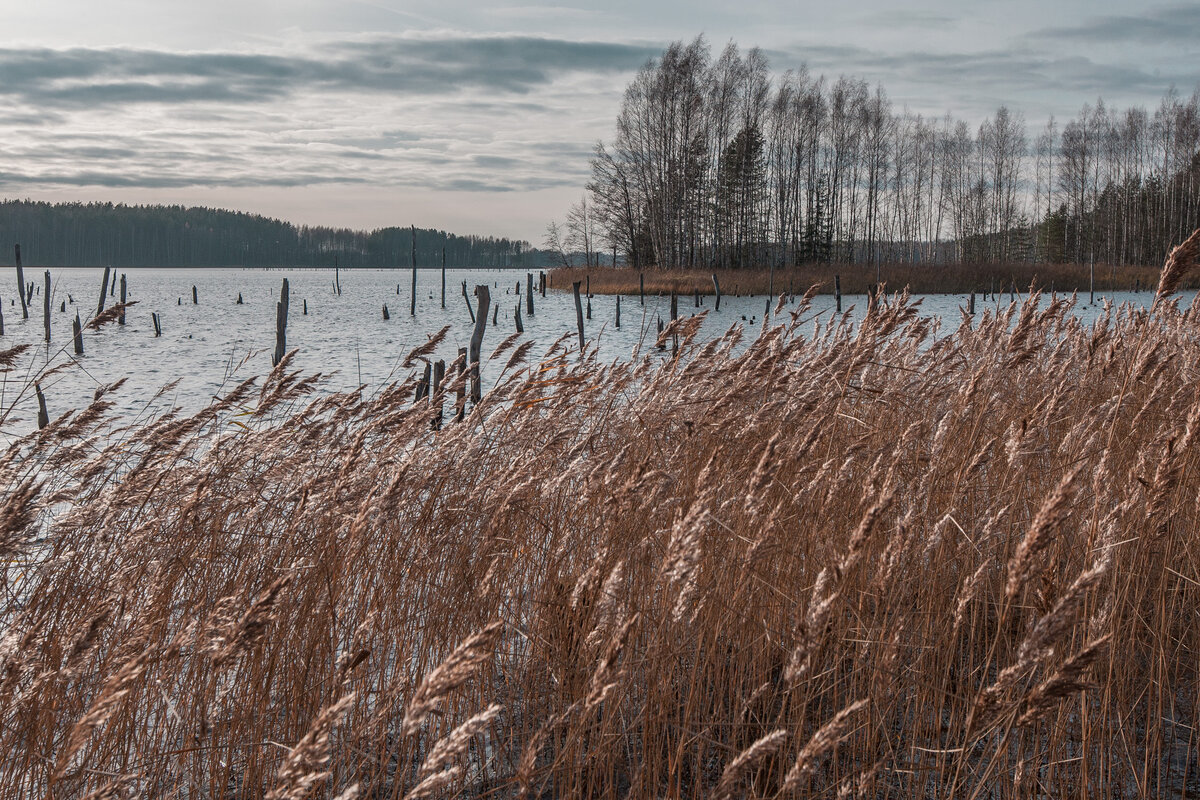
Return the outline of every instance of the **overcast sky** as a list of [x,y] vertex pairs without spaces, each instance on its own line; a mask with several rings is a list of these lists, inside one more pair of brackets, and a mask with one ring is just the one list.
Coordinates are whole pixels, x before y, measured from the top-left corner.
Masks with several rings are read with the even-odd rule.
[[776,73],[805,64],[814,74],[859,76],[883,85],[897,108],[979,122],[1001,104],[1023,113],[1033,129],[1051,113],[1064,120],[1101,95],[1109,105],[1155,107],[1170,84],[1189,95],[1200,82],[1200,4],[1064,0],[875,2],[716,0],[660,2],[614,0],[603,10],[567,5],[381,0],[207,0],[183,4],[167,0],[0,0],[0,197],[198,204],[235,208],[307,223],[369,228],[413,224],[458,232],[516,236],[539,243],[547,221],[579,197],[588,175],[588,156],[596,139],[610,139],[622,91],[635,70],[670,41],[704,34],[716,55],[728,41],[765,50]]

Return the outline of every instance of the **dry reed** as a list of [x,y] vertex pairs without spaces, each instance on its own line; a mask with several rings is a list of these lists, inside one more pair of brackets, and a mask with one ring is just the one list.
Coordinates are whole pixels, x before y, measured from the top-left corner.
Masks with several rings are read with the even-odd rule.
[[65,417],[0,454],[0,540],[6,560],[0,643],[0,783],[5,797],[817,797],[1187,796],[1200,792],[1197,746],[1200,651],[1200,452],[1188,445],[1200,420],[1198,312],[1162,302],[1155,312],[1110,308],[1091,326],[1037,295],[941,335],[901,297],[888,298],[860,325],[791,305],[751,342],[740,329],[701,347],[693,326],[677,325],[681,351],[607,365],[556,344],[539,360],[521,343],[485,399],[460,422],[433,429],[429,405],[411,405],[411,381],[375,395],[318,393],[283,361],[259,387],[247,382],[204,413],[121,426],[101,407]]

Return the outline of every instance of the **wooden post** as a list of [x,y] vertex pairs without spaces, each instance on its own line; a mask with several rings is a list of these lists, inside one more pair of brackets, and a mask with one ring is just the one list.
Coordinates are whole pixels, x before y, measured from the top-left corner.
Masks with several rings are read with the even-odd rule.
[[422,378],[418,380],[415,392],[414,401],[415,406],[420,400],[429,398],[430,394],[430,387],[432,380],[432,364],[426,361],[424,372]]
[[307,302],[306,297],[303,301],[303,306],[302,313],[303,315],[307,315]]
[[546,294],[547,284],[547,274],[543,271],[539,271],[539,277],[540,291],[541,297],[545,298]]
[[643,307],[645,304],[644,300],[645,296],[644,283],[644,273],[640,272],[639,275],[639,288],[640,302]]
[[50,307],[51,281],[51,277],[50,273],[47,269],[44,274],[45,287],[43,300],[44,320],[44,338],[47,345],[51,340]]
[[436,413],[433,417],[433,429],[440,430],[442,423],[442,400],[440,393],[445,373],[445,364],[444,360],[434,361],[432,377],[431,404],[436,397]]
[[276,343],[273,361],[273,365],[278,365],[286,353],[286,331],[289,301],[289,279],[283,278],[280,299],[277,304],[276,337]]
[[490,290],[485,284],[475,286],[475,294],[477,298],[478,310],[475,324],[469,345],[469,355],[471,374],[471,397],[473,402],[477,404],[481,399],[480,356],[482,341],[486,327],[486,317],[490,301]]
[[841,314],[842,308],[842,300],[840,280],[840,275],[835,274],[834,279],[836,307],[836,311]]
[[23,271],[20,244],[15,244],[15,258],[18,286],[23,316],[23,319],[28,319],[28,309],[26,299],[26,287],[23,275]]
[[578,335],[581,354],[584,348],[584,321],[582,305],[580,295],[580,288],[581,282],[575,281],[573,284],[573,293],[576,311]]
[[4,336],[4,324],[2,306],[2,297],[0,297],[0,336]]
[[590,285],[590,275],[586,276],[585,292],[587,300],[586,305],[586,318],[591,321],[592,315]]
[[670,295],[670,317],[671,321],[675,321],[678,317],[678,313],[677,294],[673,288]]
[[105,300],[108,293],[111,268],[105,266],[102,282],[101,290],[97,307],[96,315],[98,316],[103,312],[105,305]]
[[699,309],[700,305],[700,294],[698,288],[694,288],[694,307]]
[[974,291],[972,291],[969,296],[968,305],[968,315],[975,315],[976,296]]
[[235,304],[243,304],[243,297],[241,293],[239,292],[237,300]]
[[159,317],[156,312],[152,312],[152,322],[155,333],[154,334],[156,338],[161,336],[161,329]]
[[516,330],[517,333],[523,333],[524,331],[521,316],[521,304],[519,298],[516,304],[514,317]]
[[462,295],[467,306],[471,321],[474,325],[476,321],[476,315],[472,307],[469,297],[468,297],[466,288],[467,284],[465,280],[462,283]]
[[383,304],[382,309],[382,317],[385,321],[390,319],[388,308],[386,304]]
[[45,398],[39,384],[35,382],[35,389],[38,405],[38,429],[43,429],[49,425],[49,421]]
[[716,275],[714,272],[711,277],[714,285],[715,293],[715,311],[719,312],[721,297],[721,292],[718,280]]
[[[456,393],[456,404],[455,419],[459,421],[463,420],[465,416],[466,394],[465,385],[460,384]],[[458,371],[460,376],[465,372],[468,353],[467,348],[459,348],[458,353],[459,356],[457,361]]]
[[[127,301],[127,285],[126,274],[122,273],[120,279],[120,304],[125,305]],[[118,319],[118,324],[122,326],[126,324],[125,312],[123,309]]]
[[621,296],[618,294],[616,297],[615,322],[615,326],[618,330],[620,326]]
[[340,287],[340,273],[338,263],[338,258],[335,254],[335,278],[334,287],[336,295],[341,296],[342,293]]
[[498,318],[499,302],[493,308],[493,314],[492,325],[496,326],[498,322]]
[[529,316],[534,316],[533,283],[533,273],[527,273],[526,312]]
[[192,291],[192,296],[194,305],[198,304],[198,300],[197,287],[193,284]]
[[81,321],[78,312],[73,322],[73,329],[74,351],[76,355],[81,355],[84,353]]
[[1094,304],[1094,258],[1091,258],[1089,265],[1089,304]]
[[411,291],[410,316],[415,317],[415,313],[417,286],[416,252],[415,243],[415,226],[411,227],[412,234],[411,257]]

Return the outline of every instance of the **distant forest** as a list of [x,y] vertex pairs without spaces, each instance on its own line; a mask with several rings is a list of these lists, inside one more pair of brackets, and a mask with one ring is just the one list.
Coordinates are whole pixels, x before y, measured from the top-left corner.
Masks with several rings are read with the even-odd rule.
[[[14,244],[21,244],[23,261],[31,265],[63,266],[272,267],[276,266],[333,267],[336,260],[341,267],[407,267],[411,264],[412,235],[409,227],[391,227],[370,231],[301,226],[253,214],[200,207],[79,203],[54,204],[21,200],[3,200],[0,206],[0,264],[13,265]],[[537,267],[552,264],[549,256],[531,248],[528,242],[503,238],[457,235],[437,230],[417,228],[415,232],[417,266],[441,266],[443,249],[448,267]]]
[[1052,119],[1031,137],[1021,112],[1002,107],[976,128],[950,116],[931,118],[894,108],[884,88],[846,75],[831,81],[803,70],[774,75],[760,50],[741,52],[731,43],[715,60],[700,37],[691,43],[676,42],[641,69],[625,91],[613,138],[596,146],[588,194],[567,215],[565,226],[548,230],[546,247],[605,252],[617,247],[621,260],[637,265],[732,267],[801,263],[958,262],[962,263],[1045,262],[1160,264],[1168,250],[1200,225],[1200,89],[1186,97],[1170,88],[1156,108],[1115,109],[1098,100],[1063,125]]

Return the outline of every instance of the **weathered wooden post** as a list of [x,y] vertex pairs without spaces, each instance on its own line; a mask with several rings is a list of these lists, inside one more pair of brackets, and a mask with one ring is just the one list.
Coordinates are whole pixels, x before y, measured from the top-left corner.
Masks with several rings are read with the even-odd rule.
[[670,295],[670,317],[671,321],[675,321],[678,317],[678,313],[677,294],[673,288]]
[[442,424],[443,414],[443,400],[440,393],[445,374],[445,364],[444,360],[439,360],[433,363],[431,402],[432,404],[436,398],[436,413],[433,417],[433,429],[440,430]]
[[[127,283],[126,274],[122,273],[120,279],[120,303],[124,306],[127,302]],[[122,326],[126,324],[125,312],[123,308],[118,319],[118,324]]]
[[466,368],[468,352],[466,348],[458,348],[457,370],[460,378],[456,392],[455,417],[456,421],[462,421],[465,416],[466,394],[465,384],[460,380]]
[[584,348],[584,320],[581,300],[580,295],[580,288],[581,282],[575,281],[573,284],[573,292],[576,310],[578,335],[581,354]]
[[545,298],[546,294],[547,284],[547,277],[545,271],[539,271],[539,277],[540,291],[541,297]]
[[473,402],[477,404],[481,401],[480,352],[483,337],[486,326],[486,317],[490,302],[490,290],[485,284],[475,286],[475,294],[477,298],[478,310],[476,317],[475,326],[470,341],[469,355],[471,374],[471,397]]
[[387,305],[383,303],[382,310],[382,317],[385,321],[390,319],[389,311]]
[[28,309],[26,299],[26,286],[24,280],[20,244],[15,244],[15,257],[16,269],[19,293],[23,315],[23,319],[28,319]]
[[193,304],[196,305],[198,304],[198,299],[197,288],[194,284],[192,287],[192,292]]
[[341,296],[342,293],[340,287],[340,274],[337,255],[335,255],[335,274],[334,289],[337,296]]
[[242,294],[239,292],[237,299],[235,303],[236,304],[240,305],[244,303]]
[[615,326],[618,330],[620,326],[621,296],[618,294],[616,297],[615,320]]
[[842,300],[840,280],[840,275],[835,274],[834,279],[835,294],[836,306],[836,310],[839,314],[842,310]]
[[289,279],[283,278],[280,299],[277,304],[276,337],[276,342],[273,361],[273,365],[278,365],[286,353],[286,331],[289,301]]
[[531,272],[527,274],[526,309],[526,313],[530,316],[534,316],[533,281],[533,275]]
[[694,307],[699,308],[701,304],[700,301],[700,294],[698,288],[694,287]]
[[720,308],[721,292],[718,280],[716,275],[714,272],[711,277],[714,285],[715,295],[715,311],[719,312]]
[[410,227],[412,232],[411,249],[411,291],[410,316],[415,317],[415,313],[417,286],[416,252],[415,241],[415,225]]
[[969,296],[968,305],[968,315],[975,315],[976,296],[974,291],[972,291]]
[[426,361],[423,375],[418,381],[415,392],[414,401],[414,405],[430,396],[430,388],[432,380],[432,364]]
[[498,318],[499,302],[493,308],[493,314],[492,325],[496,326],[498,322]]
[[152,322],[154,330],[154,335],[157,339],[157,337],[161,336],[161,329],[159,317],[156,312],[152,312]]
[[38,383],[35,383],[35,391],[38,404],[38,429],[43,429],[49,425],[49,419],[44,395]]
[[306,297],[303,301],[302,313],[303,315],[307,315],[307,302]]
[[467,294],[467,283],[464,279],[462,282],[462,295],[467,306],[471,321],[474,325],[476,321],[476,315],[472,307],[471,302]]
[[0,297],[0,336],[4,336],[4,324],[2,306],[2,297]]
[[105,267],[99,299],[96,314],[98,316],[104,311],[106,296],[108,295],[111,267]]
[[73,322],[73,329],[74,351],[76,355],[82,355],[84,352],[81,321],[78,312]]
[[514,316],[516,332],[520,334],[524,332],[521,316],[521,304],[519,298],[516,303]]
[[44,339],[47,344],[51,341],[50,308],[51,280],[50,272],[47,269],[44,274],[45,287],[43,300],[44,322]]

